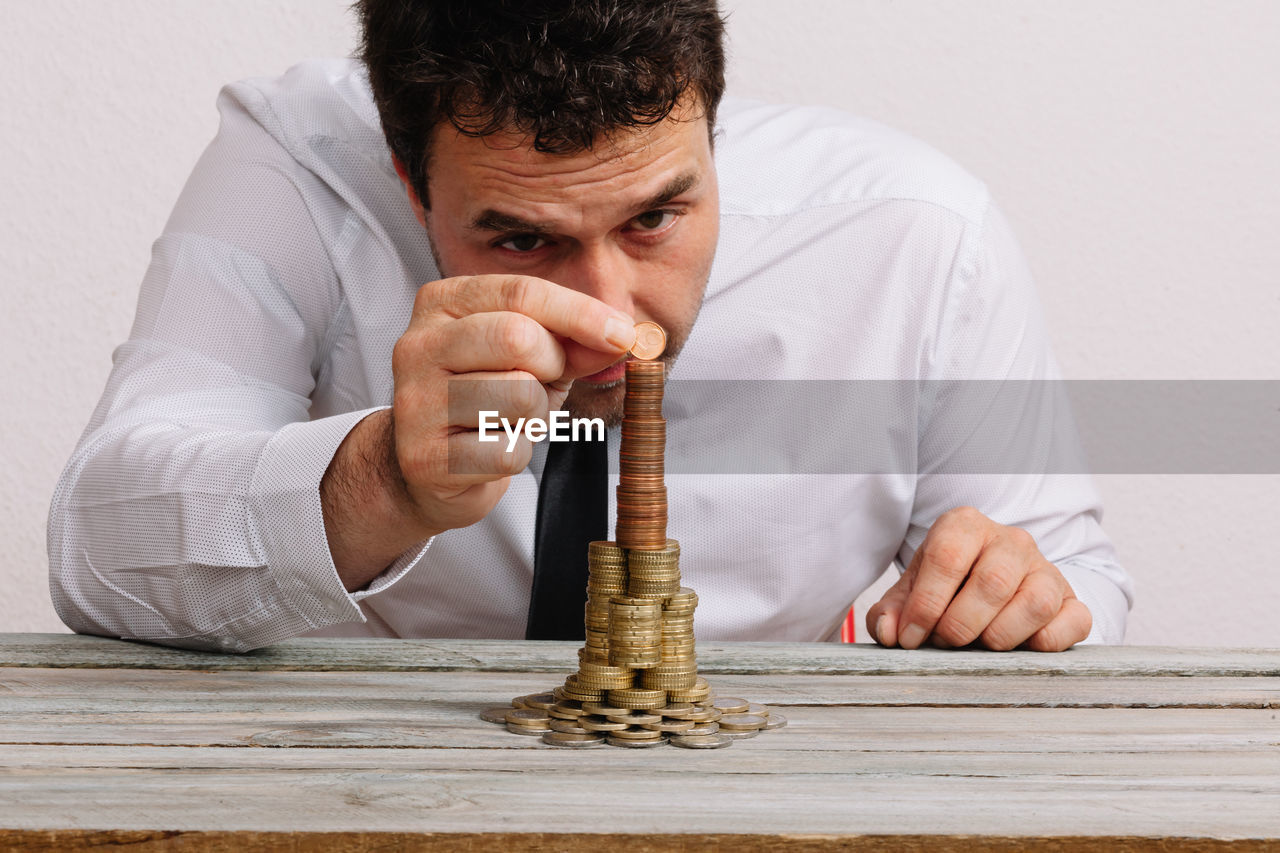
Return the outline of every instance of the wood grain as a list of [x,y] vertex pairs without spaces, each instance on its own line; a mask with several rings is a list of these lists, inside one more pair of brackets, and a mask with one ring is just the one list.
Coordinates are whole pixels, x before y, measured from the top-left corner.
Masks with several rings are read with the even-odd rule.
[[0,778],[0,850],[98,849],[126,844],[145,850],[610,850],[625,845],[634,850],[1023,850],[1255,850],[1280,841],[1280,685],[1276,651],[1083,649],[1064,655],[1000,654],[724,643],[711,653],[723,672],[709,676],[717,693],[767,703],[788,716],[791,725],[722,750],[559,750],[478,720],[477,711],[556,684],[578,644],[480,641],[297,641],[247,656],[207,655],[85,637],[0,635]]
[[[241,655],[188,651],[135,642],[68,634],[0,634],[0,667],[139,668],[267,671],[288,670],[571,672],[581,643],[549,641],[473,640],[295,639]],[[1114,646],[1085,646],[1054,654],[924,649],[912,650],[886,649],[870,644],[785,643],[698,643],[699,669],[711,673],[763,673],[897,675],[1194,676],[1280,676],[1280,649],[1239,649]]]
[[825,853],[829,851],[853,851],[857,853],[931,853],[939,850],[1014,853],[1030,850],[1047,850],[1056,853],[1136,853],[1140,851],[1184,851],[1188,853],[1257,853],[1276,849],[1266,840],[1225,840],[1196,838],[1102,837],[1088,838],[913,835],[803,836],[737,834],[688,834],[611,835],[572,833],[470,833],[314,832],[112,831],[108,830],[30,831],[0,829],[0,849],[47,853],[61,853],[68,850],[102,850],[123,848],[144,853],[166,851],[208,851],[214,853],[376,853],[391,851],[410,853],[511,853],[514,849],[531,853],[596,853],[623,848],[631,853],[720,853]]

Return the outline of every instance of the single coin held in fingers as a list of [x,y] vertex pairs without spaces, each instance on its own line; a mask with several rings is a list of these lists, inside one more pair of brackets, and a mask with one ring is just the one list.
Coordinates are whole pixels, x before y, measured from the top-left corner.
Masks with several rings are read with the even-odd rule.
[[665,349],[666,343],[666,335],[661,326],[652,322],[645,321],[635,324],[636,339],[630,351],[631,355],[642,360],[652,360],[661,355]]

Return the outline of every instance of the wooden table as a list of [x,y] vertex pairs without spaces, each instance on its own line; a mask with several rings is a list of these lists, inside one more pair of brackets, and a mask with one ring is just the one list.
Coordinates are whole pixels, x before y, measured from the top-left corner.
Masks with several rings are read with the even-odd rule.
[[0,634],[0,850],[131,844],[131,849],[584,851],[702,849],[785,851],[1050,848],[1055,850],[1280,849],[1280,650],[1081,648],[1055,655],[799,644],[699,644],[699,661],[717,693],[769,704],[790,718],[790,726],[717,750],[557,749],[478,720],[478,711],[557,684],[575,663],[577,643],[478,641],[297,640],[241,656],[207,655],[84,636]]

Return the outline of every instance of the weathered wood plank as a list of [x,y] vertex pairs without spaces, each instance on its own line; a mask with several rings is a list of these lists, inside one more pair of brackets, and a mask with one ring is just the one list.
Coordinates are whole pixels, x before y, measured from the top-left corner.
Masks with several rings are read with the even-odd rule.
[[1050,850],[1054,853],[1133,853],[1156,850],[1166,853],[1257,853],[1276,849],[1265,839],[1156,838],[1135,836],[1053,837],[1006,837],[947,835],[846,835],[672,834],[616,835],[573,833],[517,833],[267,832],[67,830],[57,831],[0,829],[0,849],[40,853],[61,853],[68,850],[127,848],[142,853],[161,851],[213,851],[217,853],[369,853],[373,851],[400,851],[404,853],[453,853],[459,849],[474,853],[599,853],[603,850],[625,850],[631,853],[821,853],[846,850],[855,853],[928,853],[935,850],[1016,853],[1031,850]]
[[[33,708],[49,714],[121,711],[184,713],[193,710],[253,710],[265,705],[297,702],[346,704],[356,697],[365,704],[401,704],[409,710],[439,699],[483,705],[504,704],[515,695],[549,690],[561,680],[549,674],[466,672],[369,672],[133,670],[0,668],[0,715],[14,715]],[[1035,676],[1000,679],[982,676],[837,676],[780,674],[764,676],[714,675],[710,680],[718,695],[737,696],[781,706],[835,704],[861,707],[888,706],[1212,708],[1280,708],[1280,678],[1164,677],[1070,678]]]
[[[509,676],[515,684],[486,673],[424,673],[411,676],[435,685],[419,691],[397,691],[388,696],[370,688],[280,691],[277,683],[294,681],[294,687],[342,675],[315,673],[239,673],[235,677],[271,679],[256,696],[250,686],[231,696],[207,689],[178,704],[142,691],[135,702],[96,701],[91,691],[83,703],[66,697],[54,702],[5,695],[0,706],[0,743],[369,746],[432,748],[517,748],[533,744],[479,719],[476,714],[485,707],[507,704],[511,695],[537,689],[536,675]],[[1117,751],[1263,747],[1280,739],[1275,710],[1165,708],[1161,710],[935,706],[905,707],[852,705],[839,697],[820,699],[784,683],[797,676],[724,676],[735,679],[734,692],[775,706],[792,721],[788,727],[750,741],[751,750],[776,748],[775,741],[810,748],[857,751],[873,743],[877,748],[954,750],[970,736],[988,750],[994,737],[1005,751]],[[410,676],[387,674],[357,674],[364,678]]]
[[[728,763],[735,748],[718,753],[599,750],[585,755],[539,749],[506,753],[507,763],[497,770],[473,768],[466,754],[450,767],[424,768],[402,760],[326,770],[312,765],[313,755],[331,762],[334,750],[203,750],[246,757],[297,755],[296,767],[191,767],[186,755],[176,765],[162,766],[136,746],[134,766],[7,769],[0,777],[0,824],[10,828],[139,829],[289,831],[350,831],[370,828],[407,832],[552,832],[825,834],[1102,835],[1280,839],[1280,776],[1143,775],[1090,776],[1084,761],[1079,775],[1002,775],[878,773],[789,772],[775,778],[745,751]],[[633,765],[665,759],[666,772],[642,772]],[[82,764],[91,747],[78,748]]]
[[918,743],[904,732],[878,742],[858,732],[843,742],[825,742],[809,736],[757,738],[715,752],[691,752],[670,747],[624,752],[606,747],[582,751],[558,749],[497,730],[475,738],[469,748],[412,747],[367,738],[361,743],[300,739],[295,745],[283,740],[271,748],[242,749],[213,746],[7,744],[0,759],[0,779],[24,772],[40,777],[49,768],[66,769],[281,770],[340,774],[360,769],[405,772],[428,771],[525,772],[533,775],[577,772],[601,776],[619,773],[673,779],[695,769],[708,785],[720,778],[754,773],[763,784],[769,774],[830,775],[834,785],[853,780],[947,777],[1001,778],[1015,786],[1023,780],[1054,777],[1101,780],[1139,776],[1148,780],[1192,777],[1250,779],[1269,789],[1280,783],[1275,755],[1238,732],[1235,737],[1221,734],[1202,745],[1187,742],[1171,743],[1170,748],[1138,750],[1118,736],[1109,739],[1106,750],[1029,750],[1026,743],[1005,743],[998,732],[959,731],[959,746],[940,738]]
[[[300,638],[238,656],[170,649],[147,644],[67,634],[0,634],[0,665],[21,667],[133,668],[227,670],[506,671],[570,672],[576,663],[577,642],[521,642],[506,640],[376,640]],[[869,644],[775,643],[698,643],[699,666],[709,673],[799,673],[820,674],[1134,676],[1280,676],[1280,649],[1194,649],[1163,647],[1080,647],[1058,654],[923,649],[911,651],[884,649]]]

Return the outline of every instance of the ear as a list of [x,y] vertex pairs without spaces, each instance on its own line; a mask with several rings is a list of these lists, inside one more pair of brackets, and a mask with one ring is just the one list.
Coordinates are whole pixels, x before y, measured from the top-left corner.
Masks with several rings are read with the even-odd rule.
[[398,157],[393,152],[392,159],[394,168],[407,193],[408,199],[419,223],[425,228],[425,210],[410,182],[407,171]]

